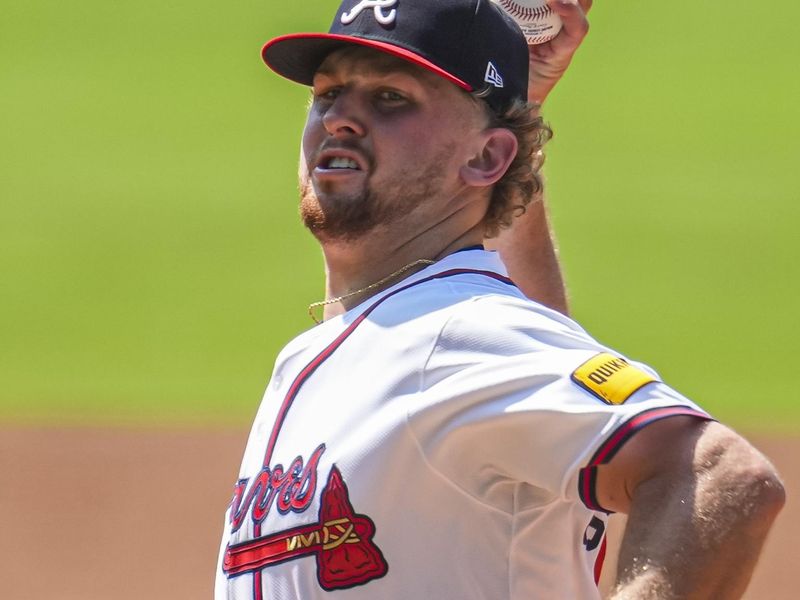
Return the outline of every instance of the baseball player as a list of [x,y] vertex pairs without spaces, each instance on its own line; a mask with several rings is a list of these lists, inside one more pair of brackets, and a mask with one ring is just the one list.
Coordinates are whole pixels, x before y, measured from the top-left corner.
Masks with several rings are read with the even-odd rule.
[[[323,322],[290,342],[280,353],[252,429],[226,517],[216,581],[216,599],[565,599],[597,599],[609,513],[630,514],[613,598],[736,598],[743,592],[767,530],[783,503],[783,489],[773,467],[749,444],[661,380],[655,371],[596,341],[571,319],[529,298],[515,285],[498,253],[484,249],[483,238],[505,226],[538,189],[539,155],[549,133],[529,101],[529,51],[518,27],[486,0],[343,0],[329,32],[283,36],[266,44],[262,56],[274,71],[313,90],[303,141],[300,213],[319,242],[326,260],[327,292]],[[579,5],[564,3],[565,35],[583,18]]]

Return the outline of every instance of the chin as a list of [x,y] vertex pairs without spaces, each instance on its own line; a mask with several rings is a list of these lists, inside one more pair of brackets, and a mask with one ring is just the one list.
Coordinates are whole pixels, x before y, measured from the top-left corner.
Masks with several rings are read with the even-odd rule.
[[369,205],[369,199],[364,197],[340,196],[336,197],[323,193],[320,198],[309,184],[301,190],[300,213],[302,221],[306,227],[318,240],[327,242],[344,241],[352,241],[362,236],[373,228],[374,218]]

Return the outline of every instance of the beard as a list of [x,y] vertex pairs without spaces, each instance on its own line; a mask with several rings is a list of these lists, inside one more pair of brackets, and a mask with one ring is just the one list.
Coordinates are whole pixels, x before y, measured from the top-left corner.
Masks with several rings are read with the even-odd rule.
[[319,199],[307,171],[301,178],[300,187],[300,212],[303,223],[317,239],[328,241],[352,241],[380,227],[389,227],[397,224],[412,214],[414,210],[441,191],[444,179],[443,168],[447,156],[451,155],[452,148],[442,149],[433,160],[427,161],[426,169],[401,169],[378,190],[373,189],[368,179],[364,190],[355,193],[334,195],[330,188],[321,190],[328,199],[324,202]]
[[372,230],[380,223],[393,221],[396,216],[390,205],[386,206],[376,200],[375,195],[369,189],[358,194],[338,195],[333,201],[322,204],[317,196],[310,179],[306,178],[301,185],[300,215],[304,224],[317,239],[349,241],[356,239]]

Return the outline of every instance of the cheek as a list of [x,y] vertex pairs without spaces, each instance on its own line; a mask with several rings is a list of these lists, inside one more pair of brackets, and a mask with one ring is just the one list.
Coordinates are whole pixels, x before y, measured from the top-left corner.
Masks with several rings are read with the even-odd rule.
[[403,170],[408,167],[429,161],[431,156],[435,153],[435,149],[441,142],[438,131],[428,126],[416,123],[412,125],[405,125],[401,127],[392,127],[376,133],[374,140],[374,152],[376,161],[379,165],[388,161],[393,164],[395,169]]
[[301,149],[300,148],[302,163],[304,164],[311,161],[315,153],[319,148],[325,136],[318,118],[317,120],[312,113],[308,117],[303,133]]
[[302,186],[306,185],[310,178],[310,174],[307,165],[307,160],[304,153],[302,145],[299,152],[298,169],[298,180]]
[[430,147],[438,141],[439,133],[435,126],[426,123],[421,125],[417,124],[404,128],[404,132],[402,142],[407,151],[418,154],[427,152]]
[[304,135],[301,141],[300,154],[300,165],[301,169],[307,165],[311,160],[313,151],[311,150],[314,146],[308,136]]

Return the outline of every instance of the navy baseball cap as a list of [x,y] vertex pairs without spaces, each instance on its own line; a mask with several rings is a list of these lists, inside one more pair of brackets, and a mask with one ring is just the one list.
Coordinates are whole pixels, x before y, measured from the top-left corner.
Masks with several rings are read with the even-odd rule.
[[495,110],[502,111],[516,99],[527,100],[529,59],[527,43],[518,25],[490,0],[343,0],[328,33],[302,33],[280,36],[266,43],[262,50],[262,58],[273,71],[293,81],[310,86],[315,73],[329,53],[348,45],[360,45],[390,54],[425,68],[483,99]]

